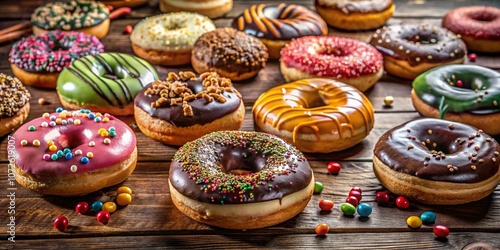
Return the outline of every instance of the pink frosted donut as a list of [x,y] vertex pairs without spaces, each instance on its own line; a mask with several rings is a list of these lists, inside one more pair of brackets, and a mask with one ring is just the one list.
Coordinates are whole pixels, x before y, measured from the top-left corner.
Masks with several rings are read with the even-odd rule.
[[117,184],[125,180],[135,168],[137,157],[136,140],[134,132],[124,123],[111,115],[90,112],[89,110],[71,111],[66,111],[59,108],[56,113],[46,113],[42,116],[24,124],[10,138],[16,143],[7,145],[9,154],[15,156],[9,165],[15,170],[17,182],[28,188],[44,194],[67,196],[82,195],[93,192],[105,187]]
[[375,48],[370,45],[360,41],[352,39],[332,36],[307,36],[292,41],[281,51],[280,64],[281,71],[286,81],[290,82],[302,79],[322,77],[337,80],[351,85],[363,91],[368,89],[382,77],[383,69],[383,57]]
[[74,32],[54,31],[36,36],[32,35],[22,39],[14,44],[10,50],[9,57],[13,73],[17,77],[25,84],[39,87],[56,88],[56,81],[60,71],[65,67],[69,66],[73,61],[87,55],[93,55],[98,54],[104,51],[104,46],[97,37],[80,32]]

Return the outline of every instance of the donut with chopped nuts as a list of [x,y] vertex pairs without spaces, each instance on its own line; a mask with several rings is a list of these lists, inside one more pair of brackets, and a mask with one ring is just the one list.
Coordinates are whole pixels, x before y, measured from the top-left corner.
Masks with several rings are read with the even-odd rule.
[[165,14],[149,17],[144,19],[135,25],[130,37],[134,53],[138,56],[148,61],[153,64],[166,65],[181,65],[191,63],[191,53],[193,45],[198,38],[205,33],[215,29],[214,23],[207,17],[196,13],[182,12],[176,12],[174,13]]
[[332,36],[309,36],[296,39],[290,42],[282,51],[280,59],[280,66],[281,72],[286,81],[290,82],[303,79],[321,77],[335,80],[346,83],[362,91],[365,91],[375,84],[381,77],[383,73],[383,59],[381,54],[374,48],[370,45],[354,39]]
[[226,77],[234,81],[244,80],[255,76],[265,65],[269,57],[266,46],[258,39],[245,33],[232,28],[220,28],[204,34],[195,42],[191,59],[192,65],[196,72],[200,74],[206,72],[216,71],[221,77]]
[[21,125],[26,119],[30,110],[30,103],[31,95],[18,78],[1,73],[0,74],[0,137],[9,133]]
[[68,2],[52,2],[35,9],[31,17],[31,22],[33,26],[33,33],[38,36],[39,35],[53,30],[74,31],[83,32],[90,35],[95,36],[100,39],[105,37],[108,32],[110,24],[109,13],[107,6],[100,2],[94,1],[86,2],[73,0]]
[[427,24],[401,24],[384,27],[375,31],[371,38],[370,43],[381,52],[384,58],[384,68],[389,74],[408,79],[413,79],[422,73],[430,69],[441,65],[450,64],[459,64],[464,62],[467,52],[466,44],[460,38],[460,36],[455,34],[444,28]]
[[500,146],[496,140],[481,130],[465,124],[430,118],[423,118],[408,122],[391,129],[381,136],[374,148],[373,167],[376,176],[381,184],[397,195],[402,195],[427,204],[449,205],[462,204],[482,199],[487,196],[495,190],[500,181]]
[[238,130],[242,124],[245,112],[244,105],[240,93],[232,87],[230,79],[221,77],[215,72],[202,73],[199,77],[192,72],[180,72],[176,74],[171,71],[165,81],[158,80],[148,85],[138,93],[134,101],[134,116],[139,129],[146,135],[160,142],[171,145],[182,145],[187,142],[194,140],[210,132],[225,130]]
[[475,65],[446,65],[434,68],[418,76],[413,82],[413,88],[411,94],[413,105],[418,112],[423,116],[444,119],[463,123],[471,125],[483,130],[487,133],[493,135],[500,134],[500,106],[497,105],[500,100],[500,73],[491,69]]

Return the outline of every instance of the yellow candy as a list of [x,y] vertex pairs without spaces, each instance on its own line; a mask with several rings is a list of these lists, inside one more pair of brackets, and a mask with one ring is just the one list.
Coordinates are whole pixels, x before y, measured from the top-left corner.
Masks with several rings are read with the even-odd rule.
[[99,117],[103,115],[99,112],[96,112],[95,115],[97,117]]
[[55,124],[61,124],[62,123],[62,119],[61,118],[57,118],[55,122],[57,123]]
[[50,151],[56,151],[57,150],[57,146],[55,145],[50,145],[49,148]]
[[59,114],[59,118],[66,118],[67,114],[66,116],[66,112],[62,112],[60,113]]
[[125,206],[131,203],[132,199],[132,196],[130,194],[126,193],[120,193],[116,198],[116,203],[117,203],[122,206]]
[[75,125],[80,125],[81,123],[82,122],[78,119],[74,120],[74,122]]
[[89,158],[93,158],[93,156],[94,156],[92,152],[89,152],[85,155]]
[[111,213],[115,212],[117,208],[116,204],[113,202],[107,202],[103,204],[102,209],[103,210],[108,212]]
[[36,139],[33,141],[33,145],[37,147],[40,146],[40,141]]
[[100,134],[104,131],[108,131],[104,128],[100,128],[98,131],[98,134]]
[[49,146],[54,145],[54,142],[51,140],[47,142],[48,147]]
[[107,123],[109,120],[109,118],[108,117],[104,117],[102,120],[103,123]]
[[422,220],[417,216],[411,216],[407,218],[407,225],[412,228],[415,229],[420,228],[422,224]]
[[99,134],[103,137],[105,137],[109,135],[108,131],[104,131]]
[[130,188],[126,186],[122,186],[118,188],[117,193],[118,194],[125,193],[132,194],[132,192],[131,188]]
[[23,146],[26,146],[28,144],[27,140],[23,140],[19,143]]

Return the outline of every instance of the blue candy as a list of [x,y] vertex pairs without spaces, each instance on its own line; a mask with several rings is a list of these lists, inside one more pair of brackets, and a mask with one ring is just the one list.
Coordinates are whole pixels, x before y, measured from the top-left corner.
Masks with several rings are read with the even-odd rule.
[[91,207],[91,210],[96,213],[102,210],[103,203],[100,201],[97,201],[93,202],[93,203]]
[[434,212],[428,211],[424,211],[420,216],[421,221],[422,219],[423,224],[431,224],[435,222],[436,218],[436,214]]
[[369,204],[363,203],[359,203],[357,207],[357,212],[360,216],[364,217],[368,217],[372,212],[372,208]]

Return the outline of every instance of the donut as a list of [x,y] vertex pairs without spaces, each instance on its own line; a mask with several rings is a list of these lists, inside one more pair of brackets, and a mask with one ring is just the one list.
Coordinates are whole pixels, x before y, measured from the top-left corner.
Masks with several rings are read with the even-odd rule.
[[68,109],[90,109],[96,112],[107,113],[115,115],[133,115],[134,111],[134,98],[144,86],[153,82],[159,78],[154,68],[146,61],[140,58],[126,54],[120,53],[103,53],[96,55],[88,55],[75,61],[69,66],[63,69],[57,80],[57,91],[61,104]]
[[474,65],[447,65],[432,69],[418,76],[413,82],[411,96],[413,105],[418,112],[423,116],[443,119],[468,124],[483,130],[488,134],[496,135],[500,133],[500,106],[497,105],[500,100],[500,73],[491,69]]
[[177,74],[169,72],[166,81],[156,81],[148,85],[138,93],[134,101],[134,115],[138,127],[145,135],[163,143],[171,145],[182,145],[187,142],[191,141],[211,132],[225,130],[238,130],[242,124],[245,112],[244,105],[240,93],[233,88],[230,79],[221,77],[215,72],[201,74],[198,78],[193,72],[181,72]]
[[368,30],[377,28],[383,26],[393,15],[395,7],[393,0],[315,0],[314,2],[317,13],[332,27],[347,30]]
[[315,13],[303,6],[292,4],[280,3],[282,4],[263,4],[253,5],[234,19],[231,25],[234,28],[256,37],[263,42],[268,49],[271,58],[275,59],[279,59],[281,49],[293,39],[305,36],[314,36],[327,35],[328,31],[328,27],[323,19]]
[[10,137],[16,142],[7,146],[8,153],[14,157],[10,164],[15,171],[15,178],[18,183],[27,188],[46,195],[71,196],[78,196],[97,191],[103,188],[117,184],[127,179],[135,168],[137,159],[136,137],[133,131],[124,123],[111,115],[91,112],[89,110],[69,111],[59,108],[56,113],[47,113],[24,124]]
[[297,149],[275,136],[257,132],[233,131],[221,131],[208,134],[194,141],[188,142],[179,149],[173,157],[169,172],[169,191],[173,202],[180,211],[196,221],[219,227],[233,229],[247,229],[267,227],[283,222],[293,217],[302,211],[309,201],[314,189],[314,176],[307,160]]
[[104,51],[104,45],[95,37],[79,32],[75,32],[53,31],[36,36],[31,35],[16,42],[12,47],[9,54],[9,60],[13,74],[21,80],[25,84],[45,88],[55,88],[58,75],[63,68],[68,66],[75,60],[86,55],[91,55],[98,54]]
[[90,35],[95,36],[100,39],[105,37],[108,32],[110,24],[109,15],[109,9],[103,3],[95,1],[90,1],[86,2],[73,0],[68,2],[50,2],[42,6],[35,9],[31,17],[31,22],[33,26],[33,32],[36,36],[53,30],[74,31],[83,32]]
[[196,40],[203,34],[215,29],[214,23],[207,17],[195,13],[181,12],[176,12],[167,14],[159,15],[146,18],[135,25],[130,37],[134,53],[138,56],[148,61],[153,64],[168,65],[181,65],[191,63],[191,51]]
[[327,78],[340,81],[346,83],[355,87],[361,91],[365,91],[375,84],[382,77],[383,71],[383,57],[377,50],[368,44],[354,39],[331,36],[310,36],[296,39],[289,43],[282,51],[280,59],[280,66],[281,72],[285,80],[289,82],[309,78]]
[[467,53],[466,46],[459,36],[443,28],[426,24],[402,24],[380,28],[372,35],[370,43],[381,52],[384,58],[384,67],[387,73],[403,78],[412,80],[422,73],[430,69],[441,65],[450,64],[459,64],[464,62]]
[[266,46],[256,38],[231,28],[219,28],[204,34],[198,38],[193,47],[192,55],[191,59],[192,65],[196,72],[200,74],[206,72],[216,71],[221,77],[226,77],[234,81],[241,81],[255,76],[265,65],[269,57]]
[[442,26],[454,33],[461,35],[461,38],[467,46],[468,50],[493,53],[500,52],[500,8],[489,6],[468,6],[454,9],[450,11],[443,17]]
[[25,121],[30,110],[30,102],[31,96],[29,92],[20,81],[18,78],[1,73],[0,74],[0,137],[2,137],[18,127]]
[[373,163],[374,172],[381,184],[397,195],[402,195],[427,204],[447,205],[462,204],[482,199],[494,191],[500,181],[499,155],[500,147],[496,140],[482,131],[465,124],[430,118],[424,118],[411,121],[389,130],[380,137],[374,148]]
[[293,82],[274,87],[259,96],[254,105],[252,110],[256,127],[262,131],[276,135],[287,141],[303,152],[324,153],[339,151],[349,148],[363,140],[369,133],[374,125],[374,110],[368,98],[360,91],[344,83],[329,79],[313,78]]
[[232,9],[233,5],[233,0],[160,0],[159,4],[161,12],[177,12],[181,11],[192,12],[198,13],[213,19],[222,16],[227,13]]
[[[107,6],[112,6],[113,8],[128,7],[135,7],[140,6],[147,3],[149,1],[147,0],[98,0]],[[87,1],[95,1],[93,0],[84,0]]]

